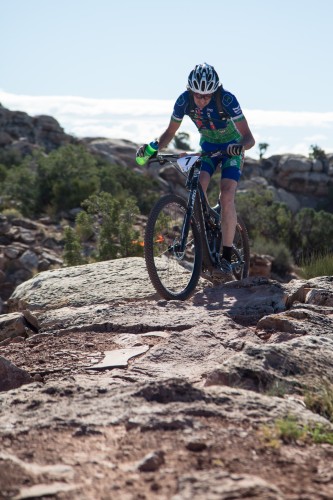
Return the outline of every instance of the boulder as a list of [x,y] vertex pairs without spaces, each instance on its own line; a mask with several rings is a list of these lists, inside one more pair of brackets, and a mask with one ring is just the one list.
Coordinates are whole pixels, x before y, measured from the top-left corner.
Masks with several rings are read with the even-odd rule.
[[25,384],[33,382],[33,378],[26,371],[19,368],[12,363],[1,356],[0,357],[0,391],[6,391],[17,388]]

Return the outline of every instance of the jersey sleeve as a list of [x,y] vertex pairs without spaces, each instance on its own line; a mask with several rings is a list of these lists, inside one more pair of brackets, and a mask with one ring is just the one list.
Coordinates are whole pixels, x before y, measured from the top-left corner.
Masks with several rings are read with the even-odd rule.
[[173,111],[171,118],[173,121],[180,122],[183,120],[184,116],[185,115],[189,100],[188,95],[188,91],[185,91],[184,93],[179,96],[175,103]]
[[236,97],[230,92],[223,89],[222,100],[222,104],[225,109],[228,113],[234,122],[240,121],[244,119],[244,116],[242,110],[238,101]]

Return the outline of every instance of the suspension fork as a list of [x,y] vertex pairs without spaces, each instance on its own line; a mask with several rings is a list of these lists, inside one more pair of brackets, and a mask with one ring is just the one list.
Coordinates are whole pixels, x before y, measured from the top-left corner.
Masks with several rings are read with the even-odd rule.
[[198,201],[196,207],[196,211],[200,228],[203,250],[203,262],[205,269],[212,270],[216,266],[216,262],[215,257],[212,253],[208,241],[208,236],[206,226],[206,220],[209,216],[209,209],[207,204],[207,200],[204,192],[199,184],[198,195]]
[[191,189],[189,194],[188,199],[187,207],[181,231],[181,237],[179,247],[179,252],[184,252],[187,244],[187,239],[194,209],[194,206],[198,189],[200,169],[195,168],[192,175],[191,182],[190,180],[191,185]]

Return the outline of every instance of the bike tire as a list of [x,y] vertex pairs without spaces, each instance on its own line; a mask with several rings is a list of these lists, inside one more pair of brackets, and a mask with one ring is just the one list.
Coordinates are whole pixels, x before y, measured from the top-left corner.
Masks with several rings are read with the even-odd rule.
[[200,233],[193,217],[191,221],[185,252],[177,252],[175,245],[180,239],[182,226],[187,207],[186,201],[177,195],[169,194],[159,199],[152,209],[148,218],[145,231],[144,248],[145,262],[150,279],[155,289],[160,296],[168,300],[185,300],[193,295],[201,274],[202,258],[202,245]]
[[238,266],[233,267],[233,273],[236,279],[239,280],[247,278],[249,274],[250,264],[250,245],[248,233],[245,225],[243,220],[237,215],[237,222],[234,240],[233,242],[232,261],[231,259],[232,264],[242,259],[243,264]]

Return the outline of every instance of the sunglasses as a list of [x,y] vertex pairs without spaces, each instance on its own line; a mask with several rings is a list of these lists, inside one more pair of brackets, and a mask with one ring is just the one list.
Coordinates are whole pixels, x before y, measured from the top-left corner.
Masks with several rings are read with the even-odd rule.
[[198,99],[206,99],[211,98],[212,94],[201,94],[195,93],[193,92],[194,97],[196,97]]

